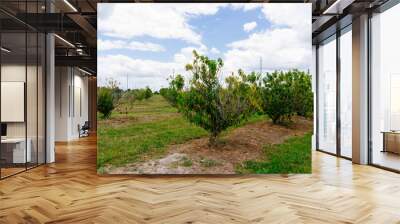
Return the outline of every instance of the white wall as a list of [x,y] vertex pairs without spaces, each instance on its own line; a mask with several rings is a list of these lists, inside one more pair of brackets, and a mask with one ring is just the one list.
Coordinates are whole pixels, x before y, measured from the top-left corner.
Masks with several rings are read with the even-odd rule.
[[88,78],[81,72],[78,69],[70,67],[56,67],[56,76],[55,107],[55,123],[56,127],[55,138],[56,141],[70,141],[79,138],[78,125],[83,125],[88,119]]
[[[15,63],[6,63],[1,66],[2,82],[22,82],[26,84],[26,107],[24,99],[22,107],[17,108],[5,107],[1,107],[2,113],[22,113],[22,118],[26,112],[27,117],[22,119],[22,121],[14,122],[5,122],[7,125],[7,138],[24,138],[25,134],[29,140],[32,158],[31,162],[37,162],[36,159],[39,159],[38,163],[44,163],[45,155],[45,141],[44,137],[45,135],[44,98],[44,76],[41,65],[40,67],[35,66]],[[8,92],[4,92],[5,89],[2,89],[2,94],[2,98],[7,97]],[[24,95],[24,89],[20,89],[18,93]]]
[[[36,73],[36,67],[32,66],[28,66],[16,64],[3,64],[1,67],[1,82],[22,82],[26,83],[25,77],[26,75],[26,71],[29,73],[27,74]],[[8,137],[25,137],[25,130],[26,122],[7,122],[7,133]],[[36,108],[36,89],[27,88],[27,98],[28,96],[27,102],[28,106]],[[36,129],[36,121],[37,117],[36,113],[27,113],[27,118],[28,122],[34,121],[34,124],[28,123],[28,129]],[[36,80],[29,80],[29,85],[36,85]],[[1,110],[8,110],[8,108],[1,108]],[[26,112],[31,112],[28,108]],[[33,101],[35,104],[30,105]],[[28,137],[30,137],[29,134],[28,132]]]
[[[12,81],[25,82],[25,78],[26,70],[25,63],[24,65],[12,64],[3,64],[1,67],[1,81]],[[8,137],[25,137],[25,122],[8,122],[7,125],[7,133]],[[7,108],[1,108],[1,110],[7,110]]]
[[70,82],[69,67],[56,67],[55,70],[55,114],[54,112],[55,118],[55,141],[67,141],[68,139],[69,127],[68,123],[69,113],[69,105],[68,101],[70,100],[68,95]]

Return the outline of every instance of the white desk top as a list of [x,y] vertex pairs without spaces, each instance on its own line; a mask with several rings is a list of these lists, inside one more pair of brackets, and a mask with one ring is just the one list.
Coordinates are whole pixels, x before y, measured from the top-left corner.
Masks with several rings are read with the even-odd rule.
[[[3,139],[2,137],[1,142],[2,143],[20,143],[25,141],[25,138],[5,138]],[[30,139],[28,138],[27,140],[29,141]]]

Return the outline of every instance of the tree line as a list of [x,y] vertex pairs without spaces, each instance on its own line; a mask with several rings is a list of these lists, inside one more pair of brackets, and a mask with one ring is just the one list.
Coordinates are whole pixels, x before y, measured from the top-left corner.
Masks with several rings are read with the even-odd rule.
[[240,69],[237,75],[232,74],[225,79],[225,83],[221,83],[217,77],[223,66],[223,62],[221,59],[213,60],[194,51],[194,61],[190,64],[186,65],[186,70],[192,72],[192,77],[188,82],[188,86],[185,86],[185,81],[182,75],[177,75],[170,79],[169,87],[160,90],[160,94],[164,96],[172,105],[177,107],[180,112],[191,122],[210,132],[210,144],[214,144],[219,134],[229,127],[240,123],[255,114],[266,114],[272,120],[274,124],[286,124],[291,121],[294,115],[308,117],[312,116],[313,110],[313,96],[311,84],[311,77],[308,73],[295,69],[287,71],[277,71],[270,73],[262,74],[254,72],[247,74]]
[[106,119],[110,117],[113,110],[116,110],[121,113],[127,113],[131,110],[134,105],[134,102],[143,100],[148,99],[153,96],[152,90],[148,87],[137,89],[131,89],[123,90],[119,88],[118,82],[112,79],[109,79],[106,87],[98,87],[97,98],[97,109],[101,114],[102,118]]
[[[311,84],[311,77],[308,73],[296,69],[285,71],[276,71],[269,73],[262,74],[254,72],[247,74],[243,71],[239,70],[237,75],[233,74],[225,78],[225,82],[219,82],[219,76],[220,72],[223,67],[223,63],[222,59],[213,60],[205,56],[193,51],[194,58],[192,63],[186,65],[185,69],[192,74],[191,78],[186,82],[183,76],[178,74],[169,78],[169,87],[160,89],[159,93],[173,106],[191,122],[207,130],[210,134],[209,141],[211,145],[215,144],[220,133],[230,127],[238,124],[255,114],[265,114],[271,119],[274,124],[285,124],[290,123],[295,115],[307,117],[311,117],[313,112],[313,96]],[[107,97],[100,91],[98,95],[104,101],[112,102],[112,93],[106,93]],[[133,102],[130,97],[135,98],[124,92],[122,99],[126,98],[126,102]],[[104,103],[98,101],[98,107],[103,105]],[[102,112],[99,107],[99,111],[105,115],[106,111]]]

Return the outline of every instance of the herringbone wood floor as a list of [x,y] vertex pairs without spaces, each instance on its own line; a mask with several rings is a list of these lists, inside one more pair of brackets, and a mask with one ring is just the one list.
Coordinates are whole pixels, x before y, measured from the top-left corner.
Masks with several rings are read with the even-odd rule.
[[68,144],[58,144],[55,164],[40,167],[10,178],[0,181],[0,223],[173,223],[375,223],[400,223],[400,175],[371,167],[354,165],[348,161],[318,152],[313,153],[313,175],[294,175],[288,176],[274,175],[243,177],[133,177],[126,176],[110,177],[99,177],[96,173],[96,143],[94,137]]

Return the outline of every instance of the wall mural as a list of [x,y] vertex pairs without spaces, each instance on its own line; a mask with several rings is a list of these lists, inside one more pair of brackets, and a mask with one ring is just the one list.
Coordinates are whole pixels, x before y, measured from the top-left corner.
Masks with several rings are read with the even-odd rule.
[[312,58],[311,39],[311,4],[147,4],[103,3],[98,5],[98,140],[97,169],[99,174],[236,174],[311,173],[311,139],[313,127],[313,97],[310,70]]

